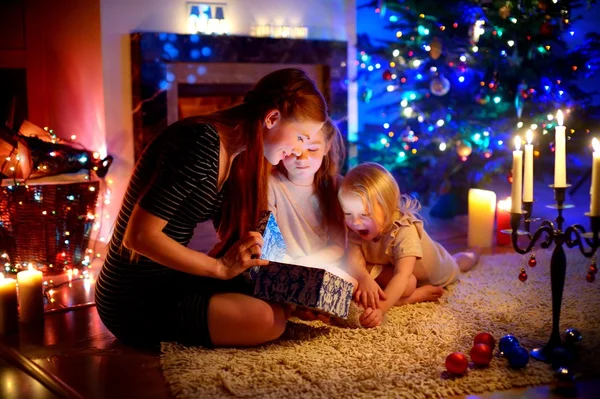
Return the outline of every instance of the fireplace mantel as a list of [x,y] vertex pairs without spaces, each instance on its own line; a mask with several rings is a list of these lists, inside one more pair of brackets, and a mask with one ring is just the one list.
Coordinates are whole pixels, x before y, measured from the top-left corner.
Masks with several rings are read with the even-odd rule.
[[[167,33],[132,33],[131,38],[133,120],[135,153],[136,160],[147,144],[173,120],[172,110],[169,116],[169,103],[177,93],[176,86],[184,77],[177,75],[177,71],[183,71],[194,65],[200,68],[205,65],[204,70],[211,71],[210,64],[220,63],[241,64],[271,64],[295,66],[308,65],[319,65],[326,71],[321,87],[331,109],[332,116],[346,137],[347,131],[347,43],[339,41],[282,39],[236,36],[187,35]],[[196,83],[202,84],[202,79]]]

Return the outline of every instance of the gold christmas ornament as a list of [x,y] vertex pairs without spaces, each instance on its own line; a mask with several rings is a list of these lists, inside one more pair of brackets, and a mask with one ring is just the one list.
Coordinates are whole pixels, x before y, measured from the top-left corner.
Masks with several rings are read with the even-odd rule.
[[471,155],[472,151],[472,145],[468,142],[459,140],[457,143],[456,150],[457,154],[461,157],[467,157]]
[[431,42],[430,45],[430,55],[433,60],[436,60],[441,56],[442,52],[442,44],[440,39],[436,37],[434,37]]
[[511,10],[510,3],[507,2],[506,4],[499,9],[499,14],[502,19],[507,19],[510,15]]

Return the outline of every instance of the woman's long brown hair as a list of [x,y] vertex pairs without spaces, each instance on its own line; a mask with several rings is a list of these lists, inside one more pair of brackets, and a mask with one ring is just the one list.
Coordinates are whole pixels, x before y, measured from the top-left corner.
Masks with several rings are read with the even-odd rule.
[[229,177],[224,185],[224,198],[219,219],[216,225],[221,244],[212,256],[220,256],[236,241],[248,232],[255,229],[261,212],[267,209],[267,194],[270,166],[264,156],[263,139],[263,124],[268,113],[276,108],[281,114],[281,123],[310,121],[325,122],[328,118],[327,104],[313,81],[300,69],[289,68],[272,72],[261,79],[252,90],[248,92],[243,103],[209,115],[196,117],[199,122],[213,123],[224,128],[219,130],[219,136],[229,154],[241,153],[236,156],[232,164]]

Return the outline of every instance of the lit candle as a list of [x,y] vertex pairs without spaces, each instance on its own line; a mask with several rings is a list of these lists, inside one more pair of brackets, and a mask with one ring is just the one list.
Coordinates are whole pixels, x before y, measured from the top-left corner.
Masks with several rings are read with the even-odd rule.
[[511,229],[510,222],[511,198],[509,197],[504,200],[498,201],[496,213],[496,245],[507,245],[511,243],[511,238],[509,234],[502,233],[502,229],[503,230]]
[[20,321],[27,323],[42,320],[44,315],[43,289],[42,272],[33,269],[30,264],[29,270],[22,271],[17,274],[18,293],[20,312]]
[[523,198],[523,202],[533,202],[533,147],[532,142],[533,134],[531,130],[527,130],[526,136],[527,144],[524,145],[524,161]]
[[496,201],[496,195],[494,192],[480,189],[470,189],[468,193],[468,247],[474,247],[487,248],[491,247],[493,242],[494,220]]
[[0,334],[4,334],[12,332],[16,330],[18,325],[18,308],[16,282],[14,278],[4,278],[4,274],[0,273]]
[[554,187],[566,187],[567,184],[566,179],[566,138],[565,134],[566,128],[563,124],[563,115],[560,109],[557,114],[556,119],[558,124],[555,129],[555,159],[554,182]]
[[515,147],[515,151],[513,151],[512,185],[511,198],[512,204],[511,208],[511,212],[516,213],[522,213],[522,185],[523,163],[523,151],[520,150],[521,143],[521,139],[518,135],[514,140]]
[[600,143],[597,138],[593,138],[592,145],[594,150],[593,155],[592,176],[592,180],[590,192],[591,197],[590,210],[590,216],[600,216]]

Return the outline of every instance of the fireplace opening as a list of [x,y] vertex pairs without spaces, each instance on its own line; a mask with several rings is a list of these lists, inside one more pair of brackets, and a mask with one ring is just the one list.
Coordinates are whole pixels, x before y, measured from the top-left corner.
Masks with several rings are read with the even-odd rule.
[[217,111],[231,107],[242,102],[246,93],[253,88],[252,84],[231,83],[229,84],[178,84],[178,111],[179,119],[197,115],[205,115]]

